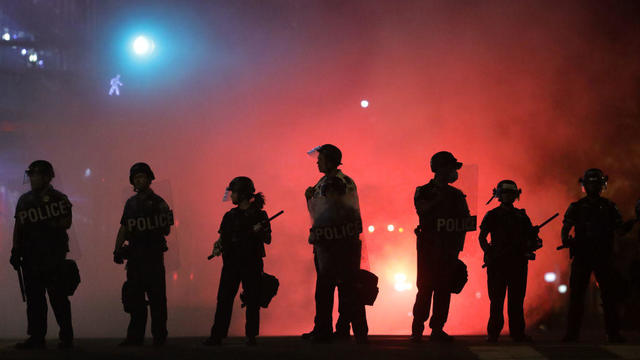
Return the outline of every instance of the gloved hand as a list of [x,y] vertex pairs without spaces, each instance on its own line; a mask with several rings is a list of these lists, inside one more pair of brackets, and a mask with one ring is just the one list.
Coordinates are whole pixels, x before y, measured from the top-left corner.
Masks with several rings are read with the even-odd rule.
[[215,242],[214,245],[213,249],[212,254],[214,257],[222,255],[222,244],[220,240],[219,240]]
[[119,253],[120,252],[114,251],[113,255],[114,255],[113,259],[114,263],[118,264],[122,264],[124,263],[124,259],[122,257]]
[[17,270],[20,268],[21,264],[22,263],[21,258],[17,253],[16,251],[12,250],[10,259],[10,263],[15,270]]

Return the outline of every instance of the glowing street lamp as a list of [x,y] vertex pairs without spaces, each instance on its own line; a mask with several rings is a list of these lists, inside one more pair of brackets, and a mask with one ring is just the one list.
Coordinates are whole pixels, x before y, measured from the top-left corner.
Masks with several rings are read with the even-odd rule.
[[155,45],[153,41],[145,36],[141,35],[134,39],[132,46],[134,53],[139,56],[146,56],[151,54],[155,50]]

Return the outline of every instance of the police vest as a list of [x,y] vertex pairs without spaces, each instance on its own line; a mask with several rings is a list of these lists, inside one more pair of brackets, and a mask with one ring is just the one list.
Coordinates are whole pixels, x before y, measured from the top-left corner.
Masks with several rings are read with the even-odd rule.
[[351,239],[355,238],[360,234],[362,227],[361,221],[355,221],[329,226],[315,226],[311,228],[311,232],[313,233],[315,241],[327,241],[340,240]]
[[152,231],[168,227],[174,225],[173,211],[168,211],[168,212],[151,216],[144,216],[128,218],[125,219],[125,225],[128,231],[133,232],[145,232]]
[[56,201],[18,211],[16,217],[21,225],[38,223],[60,217],[69,215],[71,206],[67,199]]

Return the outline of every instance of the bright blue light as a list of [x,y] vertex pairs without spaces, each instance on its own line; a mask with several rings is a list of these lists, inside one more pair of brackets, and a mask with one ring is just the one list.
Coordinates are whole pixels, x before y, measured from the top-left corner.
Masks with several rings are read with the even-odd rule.
[[136,37],[132,44],[132,47],[135,54],[139,56],[143,56],[150,55],[154,50],[155,46],[154,42],[150,39],[142,35]]

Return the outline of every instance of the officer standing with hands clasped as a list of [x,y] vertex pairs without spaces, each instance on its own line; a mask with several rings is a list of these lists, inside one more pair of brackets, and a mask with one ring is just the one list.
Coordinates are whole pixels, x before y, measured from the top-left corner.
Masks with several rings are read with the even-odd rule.
[[[505,296],[508,289],[508,307],[510,335],[514,341],[519,342],[531,341],[530,337],[525,334],[524,301],[527,283],[529,244],[536,240],[538,229],[534,227],[524,209],[517,209],[513,204],[520,197],[521,191],[513,180],[501,180],[493,191],[493,196],[487,204],[495,197],[500,201],[499,206],[487,212],[480,226],[479,243],[485,255],[485,263],[487,267],[487,282],[490,301],[490,316],[487,328],[489,342],[497,342],[504,323],[503,311]],[[490,245],[487,240],[489,233],[492,239]]]
[[463,165],[449,152],[443,151],[432,155],[430,166],[434,176],[430,182],[416,189],[414,203],[419,219],[419,225],[416,229],[417,241],[417,285],[418,291],[413,309],[413,319],[411,341],[421,342],[425,322],[429,317],[429,312],[433,298],[433,311],[430,322],[431,331],[431,341],[452,342],[453,337],[444,332],[443,328],[448,316],[451,294],[456,278],[459,252],[463,249],[466,232],[475,230],[475,217],[470,217],[465,195],[458,189],[450,185],[458,179],[458,171]]
[[246,323],[245,328],[246,344],[250,346],[256,345],[256,337],[259,333],[260,310],[261,280],[263,273],[263,259],[266,255],[264,244],[271,244],[271,229],[267,213],[263,210],[265,199],[262,193],[257,193],[253,182],[249,177],[235,177],[227,187],[223,201],[231,200],[235,206],[224,215],[219,229],[220,239],[215,242],[212,255],[217,256],[222,255],[223,265],[218,291],[216,311],[210,337],[204,341],[204,345],[211,346],[221,345],[222,339],[226,338],[230,323],[234,299],[241,283],[244,291],[243,301],[246,308]]
[[[314,148],[306,153],[313,157],[317,157],[317,163],[318,171],[324,175],[314,186],[308,187],[305,192],[305,197],[308,209],[312,222],[323,213],[328,205],[328,199],[322,195],[322,188],[327,179],[334,177],[341,179],[346,184],[346,192],[343,201],[357,212],[360,217],[359,199],[355,182],[339,168],[342,163],[342,152],[337,146],[330,144],[325,144]],[[342,304],[343,293],[342,289],[338,286],[338,308],[339,316],[335,328],[334,339],[343,340],[349,339],[351,325],[350,321],[344,314],[344,308]],[[320,291],[322,287],[318,288],[317,277],[315,297],[317,303],[319,297],[325,299],[328,297]],[[311,332],[305,333],[301,336],[305,339],[313,339],[316,334],[315,324],[314,328]],[[328,291],[331,293],[330,302],[331,309],[333,307],[333,300],[335,291],[335,287],[331,289],[324,287],[324,291]],[[318,273],[318,264],[316,250],[314,245],[314,263],[317,275]],[[313,323],[318,322],[317,315]]]
[[150,186],[155,177],[150,167],[145,163],[136,163],[130,168],[129,180],[136,194],[127,200],[121,220],[114,251],[114,262],[121,265],[126,258],[126,279],[122,291],[122,300],[125,311],[131,315],[126,338],[120,346],[143,346],[147,317],[147,296],[151,314],[151,329],[154,346],[163,346],[167,338],[167,305],[164,254],[168,249],[165,237],[170,233],[170,228],[173,224],[173,214],[168,205],[161,197],[154,193]]
[[[580,181],[586,196],[570,205],[565,214],[561,234],[562,244],[561,248],[569,248],[572,259],[569,292],[568,328],[563,341],[568,342],[578,341],[584,307],[584,300],[592,273],[594,273],[600,289],[606,330],[609,342],[620,343],[627,341],[619,332],[620,328],[617,309],[618,299],[616,294],[620,291],[616,287],[616,275],[613,265],[614,242],[616,235],[622,235],[631,230],[636,220],[624,222],[615,204],[611,201],[601,196],[602,191],[606,188],[608,177],[599,169],[593,168],[587,170]],[[575,238],[569,234],[572,228],[575,232]]]
[[47,328],[47,306],[45,293],[49,295],[49,300],[60,329],[59,336],[59,347],[64,349],[73,347],[73,334],[70,304],[65,286],[65,269],[66,255],[69,250],[67,229],[72,225],[71,204],[66,195],[53,188],[50,183],[55,175],[51,164],[44,160],[37,160],[30,164],[25,174],[29,179],[31,190],[20,197],[17,205],[10,263],[17,270],[23,272],[27,306],[28,328],[27,332],[30,336],[26,341],[16,344],[16,348],[21,349],[44,348]]
[[315,333],[312,339],[316,342],[330,342],[332,337],[333,323],[332,325],[333,298],[336,286],[342,294],[341,302],[342,314],[345,320],[352,324],[356,342],[360,344],[366,344],[368,329],[366,318],[365,306],[358,294],[356,286],[358,272],[360,268],[361,250],[362,245],[359,236],[362,232],[362,223],[359,212],[345,201],[345,196],[347,189],[345,182],[336,176],[326,178],[323,183],[321,191],[323,197],[326,197],[327,204],[322,213],[318,214],[310,231],[309,241],[314,247],[318,269]]

